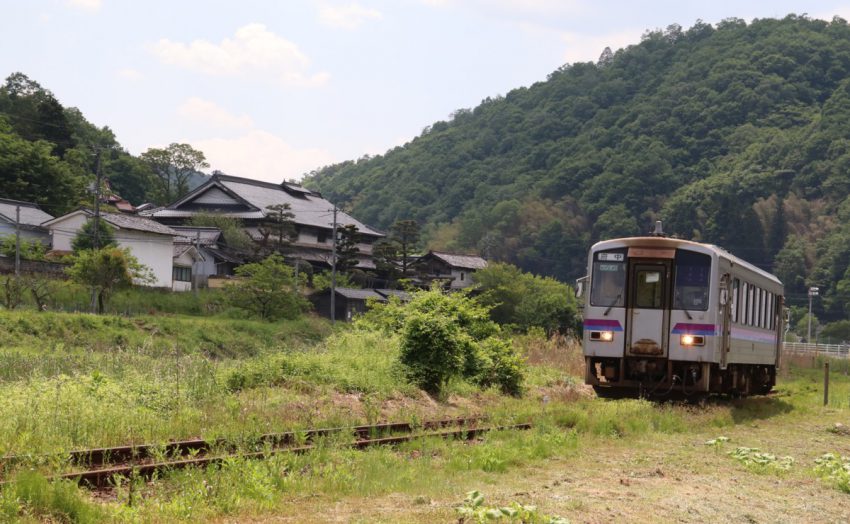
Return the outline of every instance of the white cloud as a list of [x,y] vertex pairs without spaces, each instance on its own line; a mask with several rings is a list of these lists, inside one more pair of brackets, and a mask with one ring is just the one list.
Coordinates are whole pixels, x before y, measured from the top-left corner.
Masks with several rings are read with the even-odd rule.
[[297,149],[276,135],[260,130],[255,130],[236,138],[215,138],[191,141],[187,141],[195,148],[203,151],[212,169],[218,169],[228,174],[273,182],[280,182],[287,179],[300,179],[303,174],[319,167],[330,164],[335,160],[327,150],[315,148]]
[[141,72],[135,69],[131,68],[123,68],[119,70],[116,73],[118,77],[126,80],[135,81],[142,79],[144,76]]
[[544,15],[575,14],[583,10],[584,6],[580,0],[420,0],[426,5],[439,8],[448,7],[464,7],[489,12],[498,11],[515,14],[519,13]]
[[646,30],[634,28],[606,34],[592,35],[558,30],[551,27],[529,22],[522,22],[518,24],[522,30],[530,34],[555,39],[563,43],[565,50],[562,55],[565,63],[587,62],[589,61],[596,62],[605,48],[609,47],[614,51],[631,45],[640,43],[643,34]]
[[368,20],[379,20],[383,18],[382,13],[375,9],[364,7],[356,3],[350,3],[350,4],[338,6],[325,5],[320,7],[319,12],[319,19],[325,25],[338,28],[353,29],[358,27],[364,22]]
[[271,32],[262,24],[255,23],[238,28],[233,38],[226,38],[217,44],[206,40],[195,40],[190,43],[176,42],[163,38],[153,46],[153,51],[164,63],[216,76],[256,75],[260,77],[268,77],[287,86],[311,87],[325,84],[330,76],[327,72],[309,73],[310,60],[294,43]]
[[837,7],[831,11],[808,15],[814,19],[818,19],[828,21],[832,21],[834,16],[838,16],[846,20],[850,20],[850,7]]
[[70,7],[92,11],[95,11],[101,8],[102,0],[66,0],[66,5]]
[[564,33],[561,38],[566,44],[566,50],[563,56],[566,63],[584,62],[589,61],[596,62],[605,48],[610,47],[612,51],[632,45],[640,42],[645,29],[636,29],[596,36],[575,33]]
[[233,114],[213,102],[197,97],[190,97],[179,107],[177,111],[179,115],[193,122],[200,123],[214,128],[233,129],[250,129],[254,126],[254,122],[249,116],[244,114],[238,115]]

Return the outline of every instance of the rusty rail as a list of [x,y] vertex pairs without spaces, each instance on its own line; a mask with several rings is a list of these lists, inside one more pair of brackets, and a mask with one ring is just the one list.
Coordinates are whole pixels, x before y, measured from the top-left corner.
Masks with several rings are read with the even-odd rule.
[[[531,424],[519,424],[507,426],[479,427],[479,423],[486,421],[486,417],[470,417],[430,421],[414,424],[405,422],[294,431],[261,435],[240,443],[224,439],[207,440],[197,439],[170,442],[162,445],[137,445],[75,450],[63,456],[71,465],[89,468],[85,471],[53,475],[51,479],[75,479],[78,483],[98,488],[106,487],[117,477],[136,477],[150,478],[155,472],[216,464],[230,458],[262,458],[281,453],[303,453],[314,449],[316,440],[327,436],[351,434],[356,440],[346,445],[359,449],[380,445],[393,445],[424,437],[461,438],[471,439],[487,431],[509,429],[529,429]],[[11,464],[25,460],[25,456],[8,456],[0,458],[0,463]],[[432,431],[428,433],[413,433],[419,430],[441,430],[449,427],[461,427],[450,431]],[[410,433],[406,435],[380,436],[399,432]]]
[[[98,488],[110,487],[117,477],[130,478],[150,478],[157,472],[169,471],[191,467],[204,467],[221,463],[231,458],[260,459],[283,453],[304,453],[314,449],[314,444],[305,446],[287,447],[254,452],[236,453],[198,457],[186,459],[152,463],[129,465],[55,475],[51,479],[66,479],[73,480],[82,485]],[[349,446],[359,449],[383,445],[393,445],[421,438],[463,438],[470,440],[488,431],[509,430],[523,430],[532,428],[530,423],[505,426],[467,428],[449,431],[356,440]]]

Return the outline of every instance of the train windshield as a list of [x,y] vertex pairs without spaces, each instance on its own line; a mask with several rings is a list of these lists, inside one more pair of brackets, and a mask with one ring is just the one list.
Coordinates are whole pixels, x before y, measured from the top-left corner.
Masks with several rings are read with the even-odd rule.
[[619,249],[594,253],[591,282],[591,305],[605,307],[623,307],[625,303],[626,261],[626,249]]
[[675,260],[675,284],[673,308],[681,310],[706,311],[708,307],[711,260],[709,255],[679,249],[676,253]]

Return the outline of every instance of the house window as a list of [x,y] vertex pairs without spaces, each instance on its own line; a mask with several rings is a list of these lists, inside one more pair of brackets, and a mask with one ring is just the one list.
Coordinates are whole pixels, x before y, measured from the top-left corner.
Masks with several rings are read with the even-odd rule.
[[191,268],[187,267],[182,267],[174,266],[173,269],[173,280],[176,281],[187,282],[191,282],[192,273]]
[[460,281],[464,281],[465,279],[465,274],[466,273],[462,272],[460,274]]
[[327,242],[328,237],[328,233],[323,230],[319,230],[317,234],[317,243],[318,243],[322,244]]

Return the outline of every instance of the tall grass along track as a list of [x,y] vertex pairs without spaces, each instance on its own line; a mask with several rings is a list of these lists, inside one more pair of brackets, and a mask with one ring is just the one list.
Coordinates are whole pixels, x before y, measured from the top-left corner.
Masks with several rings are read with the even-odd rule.
[[[240,446],[231,441],[220,439],[210,441],[199,439],[172,442],[162,445],[143,445],[77,450],[68,453],[66,460],[70,465],[87,467],[85,471],[53,475],[53,479],[71,479],[81,484],[97,488],[106,488],[118,477],[141,477],[148,478],[159,472],[190,467],[202,467],[219,463],[231,458],[263,458],[280,453],[304,453],[316,448],[318,439],[339,435],[351,435],[355,439],[346,445],[359,449],[383,445],[393,445],[421,438],[465,439],[469,440],[489,431],[531,429],[531,424],[526,423],[503,426],[483,427],[478,424],[487,420],[485,416],[427,421],[417,424],[405,422],[375,424],[352,427],[316,429],[262,435]],[[24,462],[27,458],[23,456],[9,456],[1,459],[6,465]],[[420,430],[442,430],[446,428],[460,428],[447,431],[418,432]]]

